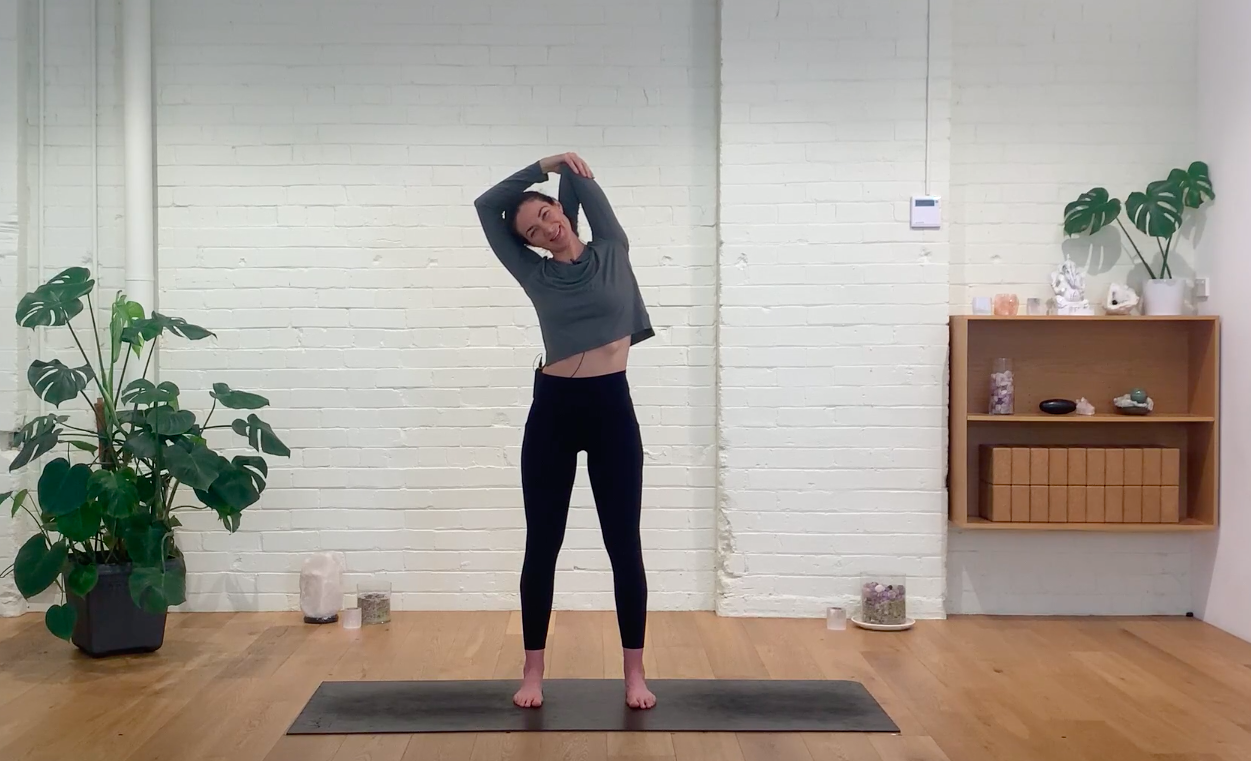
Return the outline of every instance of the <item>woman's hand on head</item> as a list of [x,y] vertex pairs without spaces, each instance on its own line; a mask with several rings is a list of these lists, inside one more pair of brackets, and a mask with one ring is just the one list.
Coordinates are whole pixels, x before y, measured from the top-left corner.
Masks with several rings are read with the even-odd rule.
[[547,173],[555,172],[563,164],[567,165],[575,172],[584,177],[593,179],[594,175],[584,160],[574,152],[568,152],[551,156],[540,160],[540,169]]

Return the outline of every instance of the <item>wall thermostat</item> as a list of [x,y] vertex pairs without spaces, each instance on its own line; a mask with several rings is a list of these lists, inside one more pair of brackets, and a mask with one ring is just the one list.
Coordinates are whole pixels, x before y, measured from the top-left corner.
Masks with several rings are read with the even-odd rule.
[[911,228],[916,229],[935,229],[941,227],[941,210],[939,196],[912,196],[911,201]]

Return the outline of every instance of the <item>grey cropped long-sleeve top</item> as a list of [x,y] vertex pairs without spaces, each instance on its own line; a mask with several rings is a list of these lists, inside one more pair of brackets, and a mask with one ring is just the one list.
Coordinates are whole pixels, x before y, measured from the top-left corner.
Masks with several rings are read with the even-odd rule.
[[568,263],[539,255],[508,227],[505,217],[528,188],[548,178],[537,162],[522,169],[483,193],[475,202],[483,230],[495,255],[522,287],[535,307],[545,347],[547,365],[629,336],[632,346],[655,335],[629,259],[629,241],[600,186],[592,179],[582,177],[562,164],[558,199],[576,235],[579,205],[584,209],[593,235],[579,259]]

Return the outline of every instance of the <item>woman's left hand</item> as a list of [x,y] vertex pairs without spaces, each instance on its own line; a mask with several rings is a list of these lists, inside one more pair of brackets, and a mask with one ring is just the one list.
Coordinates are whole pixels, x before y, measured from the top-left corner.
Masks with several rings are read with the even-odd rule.
[[593,179],[594,175],[585,161],[573,151],[548,157],[540,161],[540,168],[547,172],[555,171],[562,164],[567,164],[575,173],[587,178]]

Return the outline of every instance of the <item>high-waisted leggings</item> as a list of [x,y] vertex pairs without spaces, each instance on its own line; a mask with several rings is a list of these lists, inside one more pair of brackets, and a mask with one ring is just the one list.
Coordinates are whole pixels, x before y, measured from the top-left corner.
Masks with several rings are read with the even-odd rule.
[[643,453],[639,428],[625,372],[584,378],[567,378],[537,373],[535,379],[533,401],[525,427],[521,456],[522,483],[527,533],[520,587],[524,649],[544,650],[552,606],[555,569],[565,530],[579,452],[586,451],[588,473],[605,547],[611,563],[620,636],[623,648],[643,648],[647,600],[647,586],[640,542],[640,523]]

